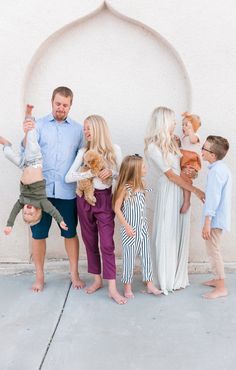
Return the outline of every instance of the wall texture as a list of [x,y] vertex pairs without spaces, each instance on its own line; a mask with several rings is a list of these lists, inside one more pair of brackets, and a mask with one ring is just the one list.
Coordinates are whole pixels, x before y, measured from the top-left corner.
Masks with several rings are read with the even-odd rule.
[[[17,146],[22,137],[22,123],[24,103],[29,102],[35,105],[35,115],[40,116],[50,112],[50,98],[53,88],[60,85],[69,85],[75,94],[71,116],[82,123],[86,116],[93,113],[99,113],[108,120],[114,142],[121,145],[124,154],[136,152],[142,153],[145,127],[152,109],[159,105],[167,105],[179,114],[188,108],[202,117],[202,140],[209,134],[217,134],[229,137],[231,149],[226,161],[232,171],[235,181],[236,163],[234,159],[236,150],[236,130],[233,120],[236,115],[236,108],[233,100],[236,94],[236,47],[235,38],[236,26],[234,22],[236,7],[232,0],[218,1],[213,6],[202,0],[190,2],[186,0],[179,2],[172,0],[69,0],[65,3],[52,0],[46,4],[36,0],[14,0],[0,5],[1,89],[1,111],[0,134],[9,138]],[[30,232],[18,216],[12,235],[6,238],[0,231],[0,260],[6,262],[21,262],[30,260]],[[0,215],[0,225],[2,230],[9,212],[18,195],[19,170],[7,162],[1,154],[0,167],[2,176],[0,187],[2,197]],[[201,203],[192,196],[192,220],[190,250],[190,261],[200,268],[200,264],[206,259],[201,233]],[[52,230],[47,254],[48,258],[64,258],[65,254],[56,224]],[[224,255],[227,262],[233,265],[236,261],[235,249],[236,233],[234,226],[231,234],[224,235]],[[204,187],[207,170],[205,165],[196,182],[197,186]],[[152,218],[154,193],[148,203],[150,222]],[[233,193],[232,204],[233,214],[232,225],[235,224],[235,197]],[[116,238],[118,256],[120,252],[117,229]],[[152,185],[155,178],[149,173],[149,180]]]

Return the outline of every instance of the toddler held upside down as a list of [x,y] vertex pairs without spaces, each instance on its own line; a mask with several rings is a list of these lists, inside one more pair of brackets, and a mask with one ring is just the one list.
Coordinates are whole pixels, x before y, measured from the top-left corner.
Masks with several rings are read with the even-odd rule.
[[[22,212],[24,221],[30,225],[34,225],[41,221],[42,211],[50,214],[55,219],[62,229],[68,230],[68,228],[59,212],[47,198],[46,191],[46,183],[43,177],[42,166],[42,156],[40,147],[37,141],[36,129],[35,128],[28,132],[25,147],[24,155],[16,154],[12,149],[12,145],[8,140],[1,136],[0,137],[0,144],[2,144],[5,157],[17,166],[23,170],[20,185],[20,196],[13,208],[7,221],[7,225],[4,229],[4,233],[8,235],[11,233],[16,217],[22,209]],[[26,119],[28,118],[32,120],[32,113],[33,105],[27,105],[26,110]]]

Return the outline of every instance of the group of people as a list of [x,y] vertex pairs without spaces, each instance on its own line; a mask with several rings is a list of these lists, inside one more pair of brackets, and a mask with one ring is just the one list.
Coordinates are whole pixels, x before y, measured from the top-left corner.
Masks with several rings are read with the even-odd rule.
[[[231,177],[229,169],[222,161],[229,148],[228,140],[218,136],[209,136],[201,149],[197,131],[201,123],[198,116],[185,113],[183,119],[183,137],[179,138],[174,134],[175,124],[175,113],[166,107],[158,107],[152,113],[145,140],[145,156],[154,172],[157,186],[152,235],[150,239],[146,211],[146,198],[150,190],[144,180],[147,171],[144,158],[138,154],[128,155],[122,160],[121,147],[112,143],[108,126],[104,118],[98,115],[92,115],[86,118],[83,127],[68,116],[73,100],[73,93],[68,87],[58,87],[52,92],[52,113],[36,121],[32,115],[32,106],[27,106],[25,121],[23,125],[25,134],[20,153],[16,154],[12,149],[12,145],[7,139],[0,137],[5,156],[12,162],[23,170],[20,186],[20,196],[13,208],[4,231],[7,235],[11,232],[16,216],[22,208],[24,221],[30,225],[32,233],[32,251],[36,272],[36,280],[32,288],[35,292],[42,291],[44,286],[44,264],[46,249],[46,243],[53,216],[59,225],[69,260],[72,285],[77,289],[84,288],[87,293],[93,293],[103,287],[103,279],[108,279],[108,295],[119,304],[125,304],[129,298],[133,298],[132,282],[135,260],[138,255],[141,259],[143,280],[146,286],[146,292],[157,295],[184,288],[189,285],[188,274],[188,260],[190,217],[190,194],[193,193],[204,203],[202,235],[206,242],[214,278],[203,284],[214,287],[204,297],[212,299],[228,295],[224,282],[224,266],[220,250],[220,238],[223,229],[230,229],[230,205]],[[92,179],[96,201],[95,205],[89,204],[84,197],[76,196],[76,182],[91,176],[91,172],[80,172],[85,152],[92,149],[104,158],[105,167]],[[124,294],[119,293],[116,286],[115,244],[113,239],[115,214],[121,225],[121,236],[123,252],[123,274]],[[80,223],[82,236],[86,249],[89,273],[93,274],[93,283],[87,288],[78,273],[79,244],[76,229],[78,218]],[[209,162],[209,171],[205,193],[193,185],[192,181],[201,167],[200,151],[203,159]]]

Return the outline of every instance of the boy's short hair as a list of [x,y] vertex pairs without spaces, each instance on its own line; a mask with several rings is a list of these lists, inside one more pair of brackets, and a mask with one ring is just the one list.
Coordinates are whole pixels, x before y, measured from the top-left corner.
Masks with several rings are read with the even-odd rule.
[[228,140],[220,136],[215,136],[211,135],[207,137],[206,141],[208,141],[211,145],[211,149],[212,151],[215,155],[218,161],[224,158],[227,153],[229,149],[229,144]]
[[53,102],[56,94],[59,94],[64,97],[70,97],[71,101],[71,105],[72,104],[73,98],[73,93],[71,89],[67,87],[63,86],[62,86],[55,88],[52,94],[52,100]]

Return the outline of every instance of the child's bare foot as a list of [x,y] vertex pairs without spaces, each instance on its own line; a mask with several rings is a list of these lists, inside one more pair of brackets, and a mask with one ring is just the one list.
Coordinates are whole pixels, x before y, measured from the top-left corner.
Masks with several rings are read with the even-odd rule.
[[124,292],[124,296],[129,299],[133,299],[135,297],[132,291],[128,291],[130,292]]
[[10,145],[11,144],[8,140],[1,136],[0,137],[0,144],[5,145]]
[[81,289],[85,287],[85,282],[82,280],[80,278],[78,274],[75,274],[78,276],[72,277],[71,276],[72,286],[75,289]]
[[129,299],[134,298],[134,295],[132,291],[132,287],[130,283],[126,283],[125,285],[124,283],[124,296]]
[[147,282],[147,293],[149,294],[153,294],[157,296],[158,295],[162,294],[162,291],[155,287],[152,281],[148,281],[150,282]]
[[210,292],[206,293],[202,295],[204,297],[202,298],[210,299],[214,299],[227,296],[228,294],[228,290],[225,288],[217,288],[215,289],[214,289]]
[[99,275],[97,276],[96,274],[93,284],[89,286],[89,287],[85,289],[85,291],[87,294],[91,294],[95,292],[103,287],[102,280],[101,276]]
[[31,290],[34,292],[41,292],[43,290],[44,286],[44,274],[42,273],[38,274],[36,274],[36,280],[34,284],[32,286]]
[[127,303],[127,301],[126,297],[122,296],[117,290],[114,290],[110,291],[109,289],[109,294],[108,294],[110,298],[114,300],[117,304],[122,305]]
[[211,280],[203,282],[202,284],[205,286],[215,287],[216,285],[216,280],[215,279],[211,279]]
[[113,299],[117,304],[122,305],[126,303],[127,303],[127,298],[121,295],[117,290],[116,284],[116,280],[114,279],[110,279],[112,280],[108,280],[108,293],[109,297]]
[[190,206],[190,202],[184,202],[180,210],[180,213],[183,214],[187,212]]

